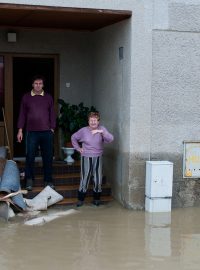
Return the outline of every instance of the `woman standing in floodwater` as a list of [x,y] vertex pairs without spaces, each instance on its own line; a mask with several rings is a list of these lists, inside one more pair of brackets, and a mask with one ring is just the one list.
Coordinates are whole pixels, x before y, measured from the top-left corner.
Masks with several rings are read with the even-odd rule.
[[102,159],[103,149],[104,143],[111,143],[114,139],[112,134],[108,132],[106,128],[100,125],[100,116],[98,112],[91,112],[88,116],[88,122],[89,126],[82,128],[72,135],[71,139],[73,147],[81,154],[81,179],[78,193],[78,197],[77,208],[83,205],[85,197],[88,187],[91,176],[93,176],[94,182],[93,195],[94,199],[93,204],[99,207],[100,201],[100,197],[102,189],[101,187],[102,183]]

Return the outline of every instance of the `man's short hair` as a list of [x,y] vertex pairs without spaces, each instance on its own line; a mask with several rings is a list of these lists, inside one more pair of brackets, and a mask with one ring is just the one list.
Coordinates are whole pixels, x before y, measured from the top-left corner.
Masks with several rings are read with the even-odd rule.
[[34,83],[34,81],[38,80],[42,80],[44,85],[45,81],[45,80],[44,76],[40,75],[35,75],[32,79],[32,83]]

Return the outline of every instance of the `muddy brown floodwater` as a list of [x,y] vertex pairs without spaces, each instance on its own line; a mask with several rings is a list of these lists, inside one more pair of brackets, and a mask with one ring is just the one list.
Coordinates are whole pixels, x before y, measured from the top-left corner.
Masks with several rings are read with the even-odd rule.
[[[171,213],[148,213],[144,211],[136,211],[128,210],[124,208],[116,202],[114,202],[98,207],[91,206],[89,204],[82,207],[77,213],[57,219],[41,226],[28,226],[24,225],[24,217],[16,217],[7,223],[0,221],[0,270],[12,270],[16,269],[21,270],[44,270],[49,269],[62,270],[66,269],[73,270],[138,270],[154,269],[165,270],[193,270],[200,269],[200,208],[173,209]],[[59,209],[49,209],[49,214],[61,210]],[[68,209],[72,208],[62,208],[62,211]]]

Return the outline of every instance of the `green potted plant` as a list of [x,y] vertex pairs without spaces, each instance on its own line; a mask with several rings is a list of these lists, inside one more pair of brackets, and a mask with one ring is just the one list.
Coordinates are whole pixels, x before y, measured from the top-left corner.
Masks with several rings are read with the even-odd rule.
[[58,99],[58,102],[60,106],[59,114],[57,118],[57,124],[60,129],[61,127],[64,142],[65,146],[70,147],[71,145],[71,135],[77,131],[81,128],[88,125],[88,113],[92,111],[97,111],[95,107],[93,106],[90,107],[84,106],[83,102],[77,105],[75,105],[67,103],[62,99]]

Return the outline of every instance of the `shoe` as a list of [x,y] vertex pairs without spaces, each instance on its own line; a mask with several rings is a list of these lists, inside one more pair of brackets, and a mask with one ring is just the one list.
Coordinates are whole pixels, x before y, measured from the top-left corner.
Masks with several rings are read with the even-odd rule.
[[84,202],[85,201],[81,201],[79,200],[76,205],[78,207],[79,207],[83,206]]
[[101,204],[100,200],[94,200],[93,203],[93,205],[98,206]]
[[46,187],[47,186],[52,187],[50,188],[55,189],[55,187],[53,183],[51,182],[45,182],[44,186]]
[[27,179],[26,182],[26,190],[28,191],[32,191],[32,187],[33,183],[32,179]]

